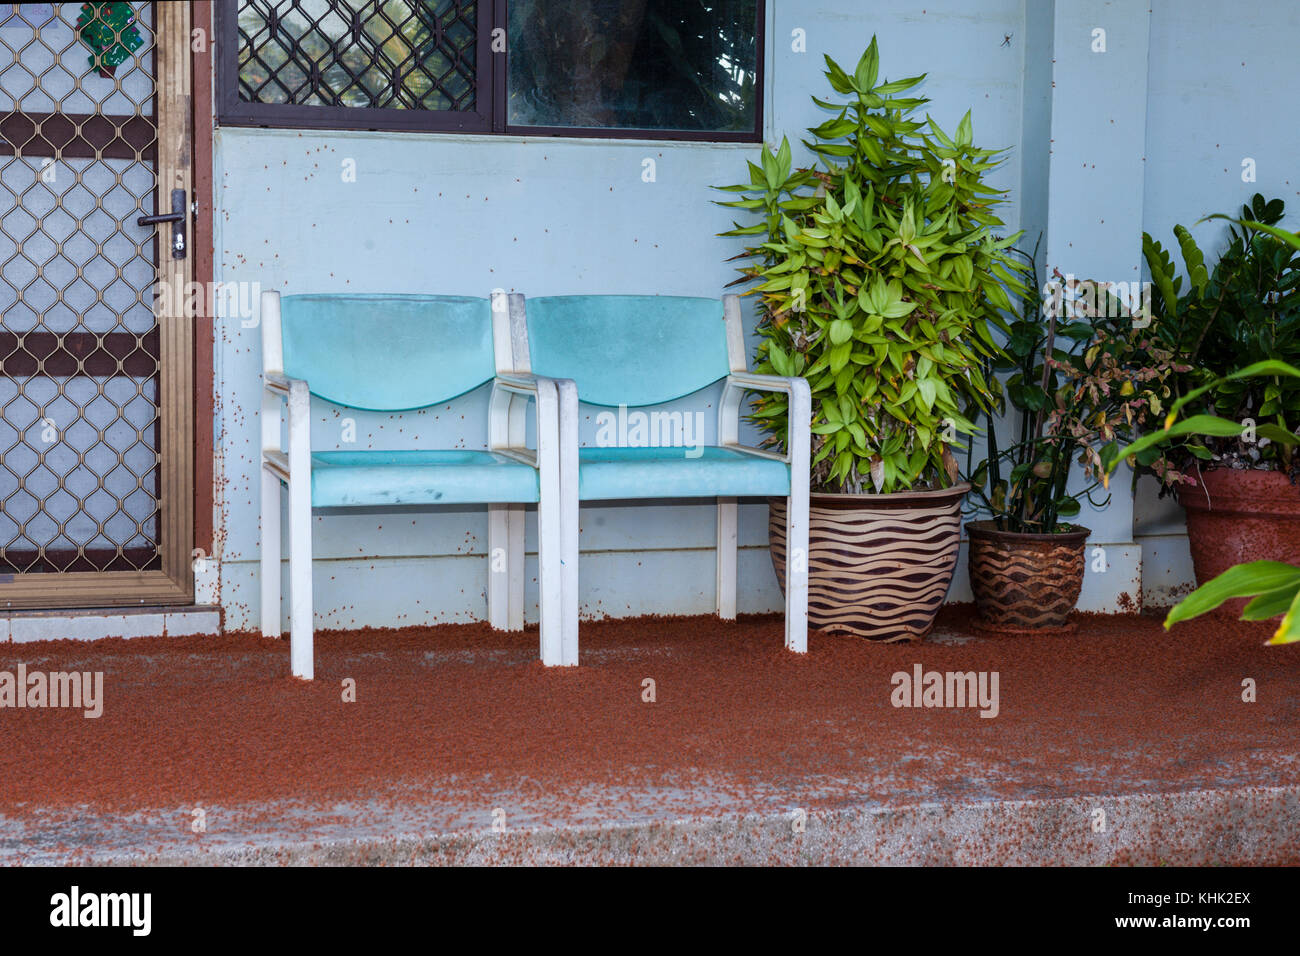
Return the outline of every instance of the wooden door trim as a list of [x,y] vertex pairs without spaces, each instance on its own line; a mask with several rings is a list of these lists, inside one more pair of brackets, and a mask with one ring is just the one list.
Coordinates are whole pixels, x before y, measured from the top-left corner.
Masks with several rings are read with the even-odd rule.
[[[215,40],[212,0],[193,0],[191,29],[204,31],[203,44],[192,44],[193,132],[193,195],[196,205],[193,240],[191,244],[193,279],[208,288],[215,279],[213,227],[214,180],[213,137],[215,122],[213,58]],[[219,561],[220,551],[214,527],[214,487],[217,450],[215,446],[214,317],[203,314],[194,317],[194,379],[193,383],[194,433],[194,547],[202,550],[207,558]]]
[[[193,319],[167,312],[181,297],[171,295],[159,311],[161,365],[160,370],[159,404],[161,420],[160,469],[162,478],[160,544],[163,574],[182,592],[184,604],[193,600],[194,462],[193,425]],[[193,202],[192,157],[191,9],[189,3],[158,3],[155,7],[157,46],[155,54],[159,155],[157,175],[158,210],[169,208],[172,189],[183,189],[188,203]],[[159,224],[159,278],[173,289],[186,289],[193,273],[193,225],[187,222],[187,254],[182,260],[169,257],[170,224]]]

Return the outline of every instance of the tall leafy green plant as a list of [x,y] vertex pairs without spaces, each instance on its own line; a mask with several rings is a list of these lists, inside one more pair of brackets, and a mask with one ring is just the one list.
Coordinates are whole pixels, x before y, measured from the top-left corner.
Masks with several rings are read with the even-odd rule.
[[[758,215],[760,221],[723,233],[756,241],[742,253],[741,279],[759,299],[757,372],[806,377],[813,397],[813,489],[857,493],[947,487],[960,477],[953,446],[976,429],[969,418],[975,409],[990,407],[995,394],[983,371],[984,360],[999,353],[990,325],[1007,328],[999,313],[1024,291],[1022,266],[1008,251],[1018,236],[998,236],[1000,192],[985,181],[1000,152],[975,147],[969,112],[949,137],[932,118],[915,118],[929,99],[903,95],[921,83],[925,75],[879,83],[879,54],[875,37],[851,74],[826,56],[826,78],[840,101],[812,100],[835,115],[813,129],[806,145],[821,161],[819,168],[794,168],[788,140],[749,164],[750,182],[721,188],[742,196],[721,204]],[[769,444],[785,445],[786,398],[780,394],[760,396],[752,417],[767,432]]]

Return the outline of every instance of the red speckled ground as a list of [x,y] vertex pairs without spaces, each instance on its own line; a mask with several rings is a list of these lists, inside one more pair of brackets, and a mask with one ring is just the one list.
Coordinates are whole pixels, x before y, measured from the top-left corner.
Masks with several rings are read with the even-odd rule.
[[[1053,797],[1300,784],[1300,647],[1263,647],[1269,628],[1210,618],[1165,631],[1151,618],[1084,616],[1073,638],[979,636],[965,627],[966,608],[948,608],[932,641],[887,647],[814,632],[805,658],[784,652],[780,618],[644,618],[582,625],[582,667],[546,670],[536,660],[536,630],[510,636],[476,625],[317,635],[317,680],[309,685],[288,677],[288,643],[238,636],[0,645],[0,669],[101,670],[106,674],[104,716],[92,721],[70,711],[0,710],[0,813],[12,819],[66,807],[117,815],[150,808],[310,805],[434,799],[444,827],[477,825],[502,801],[546,824],[653,814],[654,805],[721,814],[761,803],[805,807]],[[942,671],[999,671],[1000,715],[984,720],[974,711],[892,708],[890,674],[917,664]],[[1256,681],[1258,702],[1242,702],[1242,679]],[[342,701],[343,679],[356,680],[357,702]],[[655,680],[656,702],[642,702],[645,678]]]

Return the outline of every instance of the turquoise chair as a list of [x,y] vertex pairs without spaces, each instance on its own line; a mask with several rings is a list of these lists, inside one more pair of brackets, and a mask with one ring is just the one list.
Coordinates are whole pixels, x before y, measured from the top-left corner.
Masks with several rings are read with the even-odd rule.
[[[555,382],[558,391],[560,468],[566,502],[561,507],[562,664],[578,663],[578,557],[577,512],[571,501],[575,488],[577,500],[717,498],[716,613],[726,620],[737,615],[737,498],[775,496],[788,498],[785,645],[794,652],[807,651],[808,529],[811,398],[806,380],[748,373],[740,305],[734,294],[718,299],[669,296],[582,295],[530,298],[512,294],[509,305],[512,349],[509,368],[518,373],[533,372]],[[717,443],[698,447],[577,447],[578,402],[620,409],[648,407],[684,397],[721,380],[725,381],[718,411]],[[789,447],[783,453],[739,444],[739,415],[747,391],[785,391],[790,401]]]
[[[489,524],[488,618],[494,627],[515,630],[523,628],[524,571],[523,520],[526,505],[538,506],[541,657],[546,664],[560,663],[562,620],[558,392],[554,381],[525,372],[496,374],[512,352],[506,300],[439,296],[330,294],[280,296],[279,292],[263,292],[261,304],[264,391],[261,410],[262,445],[261,628],[264,636],[280,636],[281,485],[288,487],[291,666],[294,676],[311,680],[314,674],[311,538],[312,508],[390,507],[488,503],[494,507]],[[406,411],[447,401],[492,381],[485,450],[313,450],[311,446],[311,395],[336,405],[363,410]],[[530,406],[537,436],[536,450],[524,444]],[[288,449],[282,445],[282,411],[288,405]]]

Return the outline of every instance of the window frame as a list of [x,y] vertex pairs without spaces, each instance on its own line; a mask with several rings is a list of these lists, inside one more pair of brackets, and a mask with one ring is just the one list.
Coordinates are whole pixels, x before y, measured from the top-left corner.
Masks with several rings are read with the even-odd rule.
[[475,110],[455,111],[253,103],[240,101],[238,74],[238,0],[217,0],[214,6],[216,56],[216,121],[221,126],[324,130],[484,134],[570,138],[623,139],[729,143],[761,143],[764,123],[766,63],[766,0],[756,0],[754,128],[748,130],[722,131],[515,125],[507,122],[508,48],[504,56],[490,51],[493,29],[507,29],[507,0],[479,0],[480,7],[490,13],[490,22],[476,27]]

